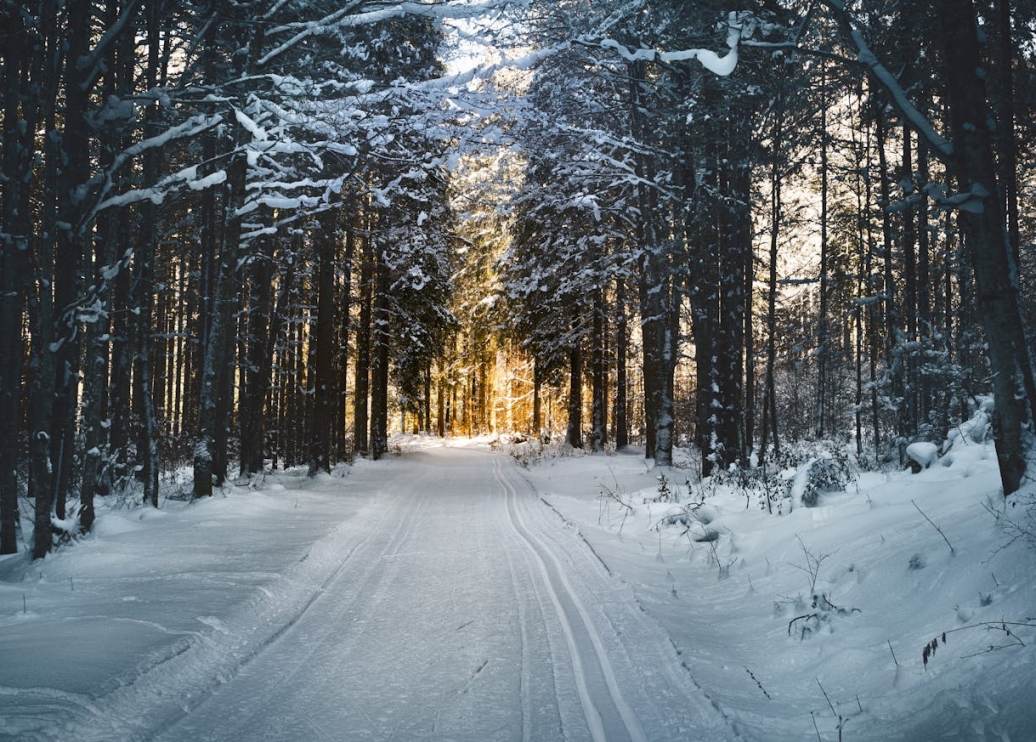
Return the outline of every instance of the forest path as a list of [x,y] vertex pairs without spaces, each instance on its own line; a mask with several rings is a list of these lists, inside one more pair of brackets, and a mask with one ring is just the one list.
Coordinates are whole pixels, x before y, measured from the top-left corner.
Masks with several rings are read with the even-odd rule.
[[[303,737],[321,740],[610,740],[646,741],[642,724],[628,701],[602,634],[618,645],[614,629],[596,625],[585,605],[596,597],[578,588],[584,570],[600,570],[600,564],[574,565],[551,547],[552,540],[573,538],[521,480],[509,458],[476,450],[443,448],[414,452],[388,469],[379,499],[384,514],[304,613],[199,706],[156,735],[155,740],[289,740]],[[545,533],[535,510],[545,510],[561,532]]]
[[[414,452],[388,470],[381,497],[384,516],[300,618],[193,711],[156,736],[157,740],[393,740],[507,740],[524,741],[575,740],[643,742],[649,738],[632,700],[651,717],[655,739],[683,737],[690,724],[687,699],[676,688],[659,695],[643,679],[658,676],[657,658],[643,657],[654,667],[637,667],[618,630],[597,607],[615,600],[617,588],[594,556],[524,482],[510,458],[477,450],[440,448]],[[640,612],[631,602],[620,600],[626,614]],[[671,646],[657,649],[676,663]]]
[[370,492],[367,507],[336,525],[261,593],[265,596],[226,613],[197,618],[208,629],[110,693],[80,697],[84,707],[60,727],[83,741],[238,742],[313,740],[424,740],[546,742],[636,742],[697,739],[724,723],[684,669],[667,634],[641,609],[628,585],[613,577],[575,530],[553,510],[508,456],[472,448],[425,448],[369,466],[334,487]]

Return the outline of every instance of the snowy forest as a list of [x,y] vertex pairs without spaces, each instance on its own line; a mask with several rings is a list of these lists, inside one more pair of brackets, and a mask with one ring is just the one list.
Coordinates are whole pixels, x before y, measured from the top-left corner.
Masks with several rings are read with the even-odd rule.
[[995,399],[994,443],[1005,495],[1024,479],[1036,396],[1032,370],[1034,200],[1036,8],[1027,0],[745,0],[741,2],[662,0],[246,0],[5,0],[0,6],[2,117],[0,200],[0,552],[45,556],[62,537],[91,530],[97,498],[128,491],[156,507],[164,473],[190,467],[193,497],[205,497],[227,480],[297,465],[316,473],[357,457],[382,458],[396,431],[437,436],[520,435],[596,452],[636,446],[661,467],[672,463],[675,447],[700,450],[700,474],[777,462],[799,441],[837,441],[873,468],[904,465],[909,443],[944,440],[988,395]]

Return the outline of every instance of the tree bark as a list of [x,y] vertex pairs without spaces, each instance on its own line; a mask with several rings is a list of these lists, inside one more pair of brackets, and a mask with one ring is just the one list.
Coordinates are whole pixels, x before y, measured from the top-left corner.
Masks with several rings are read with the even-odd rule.
[[607,442],[607,385],[605,335],[605,310],[603,292],[599,287],[593,293],[592,344],[592,452],[602,452]]
[[22,364],[25,350],[23,338],[25,295],[31,271],[30,258],[32,153],[31,132],[35,131],[35,118],[38,102],[20,97],[21,81],[30,53],[22,15],[15,4],[5,4],[0,11],[0,18],[10,33],[6,41],[3,59],[3,120],[2,171],[5,184],[0,226],[2,237],[0,241],[0,463],[0,535],[0,555],[17,553],[18,499],[18,481],[16,463],[19,459],[19,435],[22,401]]
[[629,446],[628,399],[628,385],[627,362],[629,338],[627,311],[626,306],[628,299],[625,279],[619,278],[616,284],[616,302],[617,312],[615,352],[616,372],[616,382],[614,408],[614,433],[616,449],[620,451]]
[[309,475],[313,476],[320,471],[330,472],[331,464],[330,460],[332,397],[332,371],[335,352],[334,341],[334,266],[338,237],[336,227],[336,212],[332,210],[322,214],[319,221],[320,233],[317,237],[317,313],[314,349],[313,412],[311,418]]
[[246,320],[244,360],[242,372],[242,389],[239,412],[240,475],[247,476],[263,471],[265,455],[265,412],[272,370],[272,340],[279,332],[271,327],[274,267],[273,241],[263,240],[258,253],[247,267],[246,279],[248,286],[248,310]]
[[[781,190],[782,180],[777,160],[771,162],[770,224],[766,324],[767,328],[766,359],[764,382],[762,429],[760,444],[760,459],[769,458],[770,439],[772,434],[774,453],[780,454],[776,409],[775,371],[776,367],[776,306],[778,289],[777,278],[777,266],[779,242],[779,231],[783,216],[782,197]],[[775,146],[781,141],[780,134],[781,130],[778,124]]]
[[997,456],[1005,497],[1019,490],[1026,468],[1027,436],[1025,432],[1036,415],[1032,368],[1018,301],[1017,267],[1012,256],[1000,203],[992,134],[986,124],[989,116],[982,65],[977,17],[972,0],[943,0],[938,13],[942,31],[945,77],[947,86],[953,155],[952,163],[961,192],[970,196],[960,208],[960,218],[969,238],[970,256],[975,275],[976,291],[992,369],[996,408],[994,423]]
[[577,344],[569,350],[570,373],[569,378],[568,419],[566,434],[566,443],[574,449],[583,449],[582,430],[582,390],[583,356],[581,346]]
[[374,256],[368,229],[368,234],[362,241],[359,298],[360,305],[356,340],[357,356],[355,367],[354,398],[354,437],[357,454],[366,457],[369,453],[369,402],[371,363],[372,310],[374,271]]
[[390,270],[382,254],[378,254],[375,269],[375,289],[372,336],[373,352],[373,360],[371,372],[371,414],[370,453],[373,460],[381,459],[388,451],[388,407],[391,319],[389,294],[391,283]]
[[214,447],[217,427],[220,423],[219,410],[220,395],[225,391],[224,380],[228,370],[230,345],[229,341],[237,295],[237,268],[242,217],[236,212],[244,202],[248,168],[245,152],[235,152],[228,167],[226,220],[218,263],[213,313],[204,355],[201,389],[199,398],[198,433],[193,455],[194,474],[193,481],[193,497],[211,496],[214,478],[218,476]]

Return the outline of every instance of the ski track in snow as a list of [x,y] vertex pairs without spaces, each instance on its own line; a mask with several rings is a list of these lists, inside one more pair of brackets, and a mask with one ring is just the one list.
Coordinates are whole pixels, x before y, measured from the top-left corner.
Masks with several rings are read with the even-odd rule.
[[[609,708],[605,711],[606,699],[599,689],[602,680],[606,687],[607,697],[618,716],[625,737],[634,742],[647,742],[640,722],[619,690],[614,671],[603,648],[600,637],[565,574],[559,561],[527,527],[517,507],[515,487],[502,475],[499,457],[493,457],[494,472],[500,485],[505,489],[510,523],[534,555],[557,616],[561,622],[570,654],[583,711],[594,742],[606,742],[620,739],[620,728]],[[597,692],[591,693],[590,685],[598,686]],[[592,655],[585,647],[588,642],[592,648]]]
[[378,469],[378,491],[370,506],[320,540],[287,572],[256,588],[250,601],[225,615],[198,618],[210,631],[187,633],[122,686],[96,698],[50,694],[61,707],[60,722],[26,739],[92,742],[257,742],[261,740],[427,740],[553,742],[635,742],[737,738],[733,726],[693,681],[662,627],[639,608],[630,588],[610,574],[575,529],[550,510],[508,456],[478,450],[445,448],[415,453]]
[[572,601],[572,608],[578,616],[570,621],[576,635],[585,630],[587,640],[581,644],[584,667],[598,667],[605,681],[593,701],[622,720],[623,728],[606,727],[606,740],[740,740],[735,724],[695,681],[668,634],[658,622],[645,611],[629,585],[614,576],[590,544],[570,521],[543,499],[519,468],[496,462],[501,484],[507,489],[512,520],[517,528],[524,528],[532,540],[528,545],[556,568],[553,574]]

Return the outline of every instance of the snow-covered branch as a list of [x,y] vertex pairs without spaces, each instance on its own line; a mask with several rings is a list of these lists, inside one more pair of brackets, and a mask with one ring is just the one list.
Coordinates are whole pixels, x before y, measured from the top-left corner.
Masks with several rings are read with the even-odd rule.
[[936,131],[932,123],[911,101],[897,79],[880,61],[870,48],[861,32],[855,25],[842,0],[821,0],[834,15],[844,41],[856,52],[858,61],[866,67],[872,77],[889,96],[906,121],[926,142],[936,156],[945,163],[952,158],[954,153],[952,144],[944,137]]
[[258,60],[260,67],[309,37],[334,34],[343,29],[377,23],[408,15],[432,18],[437,21],[470,19],[480,17],[488,12],[500,9],[507,3],[497,0],[488,0],[481,2],[404,2],[387,4],[371,3],[374,7],[366,7],[361,0],[354,0],[338,10],[318,20],[288,24],[272,29],[269,36],[287,32],[294,32],[292,36],[269,51]]
[[723,56],[709,49],[697,48],[664,52],[648,48],[631,48],[612,38],[594,39],[587,36],[580,37],[576,43],[586,46],[594,46],[615,51],[621,57],[628,62],[643,61],[670,63],[682,61],[696,60],[709,71],[718,76],[728,76],[735,70],[738,60],[738,49],[742,40],[751,37],[756,27],[756,22],[750,14],[731,12],[728,16],[727,25],[728,29],[727,40],[728,52]]

